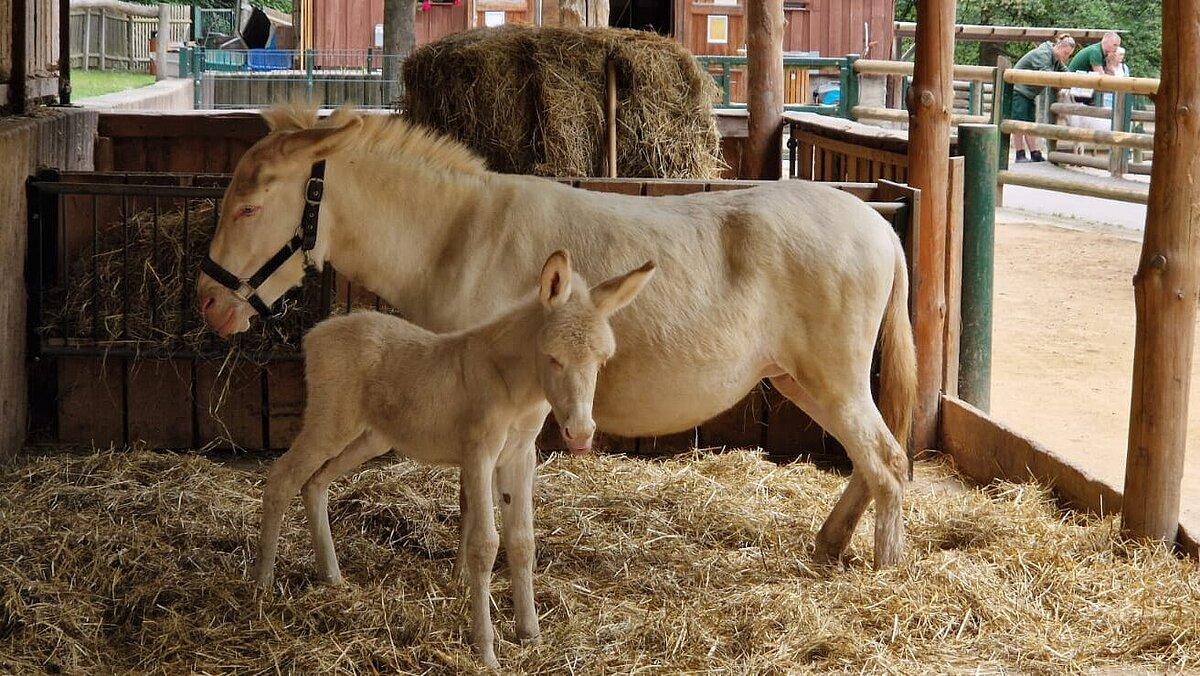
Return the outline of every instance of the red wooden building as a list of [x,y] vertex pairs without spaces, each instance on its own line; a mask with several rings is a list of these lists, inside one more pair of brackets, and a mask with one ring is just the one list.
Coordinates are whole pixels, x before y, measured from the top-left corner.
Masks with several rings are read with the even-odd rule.
[[[785,52],[815,52],[822,56],[843,56],[851,52],[874,58],[889,58],[893,35],[893,0],[785,0]],[[610,25],[651,30],[674,36],[696,55],[738,55],[745,46],[744,0],[610,0]],[[323,50],[364,50],[375,45],[376,26],[383,23],[383,0],[297,0],[295,20],[300,48]],[[457,5],[452,2],[435,2],[417,11],[417,41],[422,44],[469,27],[533,21],[536,0],[463,0]],[[541,0],[544,24],[558,23],[557,0]]]

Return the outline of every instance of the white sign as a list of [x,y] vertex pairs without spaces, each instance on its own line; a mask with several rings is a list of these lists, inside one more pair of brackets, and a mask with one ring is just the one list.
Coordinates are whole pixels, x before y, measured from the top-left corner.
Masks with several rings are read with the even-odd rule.
[[377,48],[383,48],[383,36],[384,32],[383,28],[383,24],[376,24],[374,31],[374,46]]
[[486,11],[484,19],[484,25],[487,27],[496,27],[505,25],[506,21],[506,15],[504,11]]

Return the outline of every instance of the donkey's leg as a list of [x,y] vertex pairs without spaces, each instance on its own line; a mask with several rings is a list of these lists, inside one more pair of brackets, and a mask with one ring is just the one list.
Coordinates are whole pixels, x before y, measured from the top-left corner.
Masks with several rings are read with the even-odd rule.
[[510,454],[506,449],[507,458],[505,464],[497,468],[497,481],[503,525],[503,538],[511,580],[518,639],[525,643],[534,643],[539,640],[540,634],[533,590],[533,569],[535,561],[535,546],[532,497],[537,462],[534,441],[537,434],[536,430],[528,433],[515,432],[517,445]]
[[[814,559],[822,563],[835,561],[840,558],[871,499],[862,470],[855,464],[851,477],[838,501],[816,536]],[[806,392],[793,377],[785,374],[771,378],[772,386],[828,431],[828,413],[818,407],[817,400]]]
[[469,505],[463,530],[466,540],[463,550],[463,566],[469,586],[469,594],[472,611],[471,621],[473,642],[483,662],[490,667],[498,668],[494,647],[494,631],[490,615],[490,589],[491,575],[499,545],[499,538],[496,527],[492,491],[492,485],[496,454],[480,451],[469,455],[462,467],[461,474],[463,492]]
[[273,582],[274,566],[281,526],[285,509],[298,490],[329,457],[344,448],[356,434],[338,425],[311,424],[307,422],[288,452],[278,458],[269,469],[263,495],[262,520],[256,574],[256,579],[260,587],[269,588]]
[[860,394],[840,398],[831,392],[820,398],[789,375],[772,379],[772,384],[807,413],[846,448],[854,467],[853,473],[842,495],[818,534],[813,558],[819,561],[835,560],[840,557],[865,509],[873,498],[877,503],[875,538],[875,561],[877,568],[893,565],[901,559],[904,547],[904,531],[902,506],[903,484],[907,462],[905,454],[886,426],[866,386]]
[[331,482],[356,468],[365,462],[387,452],[391,448],[385,438],[376,432],[369,430],[362,434],[338,455],[324,463],[307,481],[301,490],[320,574],[333,585],[341,585],[342,580],[332,538],[328,515],[328,489]]

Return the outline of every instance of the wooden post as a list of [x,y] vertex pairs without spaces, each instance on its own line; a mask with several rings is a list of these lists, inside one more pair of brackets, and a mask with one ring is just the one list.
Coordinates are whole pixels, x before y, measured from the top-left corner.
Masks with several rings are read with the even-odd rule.
[[615,62],[610,58],[606,64],[606,110],[607,132],[606,142],[607,148],[607,171],[610,178],[618,178],[617,149],[617,127],[616,123],[617,103],[617,95]]
[[83,37],[81,69],[86,71],[90,69],[90,48],[91,26],[91,14],[90,10],[85,10],[83,16],[82,33]]
[[945,286],[945,249],[947,238],[947,191],[951,119],[955,5],[953,0],[919,0],[913,84],[909,90],[909,184],[921,191],[922,205],[916,245],[917,257],[922,263],[913,280],[914,298],[914,329],[918,363],[918,395],[912,441],[914,451],[931,448],[937,441],[940,388],[945,354],[943,324],[946,317]]
[[963,124],[959,126],[959,144],[965,159],[962,250],[961,327],[959,355],[958,397],[986,413],[990,408],[992,315],[994,264],[995,194],[997,187],[997,158],[999,135],[996,125]]
[[168,47],[171,40],[170,7],[167,3],[160,3],[157,8],[158,28],[156,62],[157,60],[156,80],[165,80],[168,76],[167,59]]
[[107,32],[107,13],[102,7],[99,13],[99,35],[98,58],[98,70],[106,70],[107,48],[107,42],[106,38]]
[[70,23],[70,0],[59,0],[59,61],[58,65],[59,95],[59,105],[70,105],[70,98],[71,88],[70,84],[71,66]]
[[9,83],[9,104],[13,112],[20,114],[26,112],[28,88],[28,56],[31,51],[28,36],[29,27],[33,25],[30,15],[28,2],[24,0],[12,0],[11,9],[11,59]]
[[1187,434],[1189,384],[1191,379],[1200,256],[1200,190],[1193,178],[1200,174],[1200,71],[1195,65],[1200,57],[1200,0],[1163,0],[1162,74],[1156,101],[1154,158],[1142,251],[1134,283],[1137,325],[1135,342],[1130,425],[1122,520],[1123,529],[1130,535],[1172,542],[1177,538],[1181,482]]
[[747,174],[743,178],[766,179],[778,179],[782,171],[782,142],[780,134],[783,122],[783,0],[747,0],[746,23],[747,29],[748,133],[743,164]]

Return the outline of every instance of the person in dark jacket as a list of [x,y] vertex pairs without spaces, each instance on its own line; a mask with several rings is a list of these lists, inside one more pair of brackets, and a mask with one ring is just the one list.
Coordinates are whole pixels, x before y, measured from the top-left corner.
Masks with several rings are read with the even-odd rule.
[[[1012,68],[1016,69],[1066,72],[1068,62],[1076,46],[1074,39],[1064,33],[1053,42],[1047,41],[1026,53]],[[1014,87],[1009,110],[1008,119],[1030,122],[1036,121],[1036,98],[1047,88],[1017,83]],[[1045,161],[1034,137],[1023,134],[1013,134],[1012,141],[1016,149],[1016,162]],[[1025,157],[1028,149],[1029,157]]]

